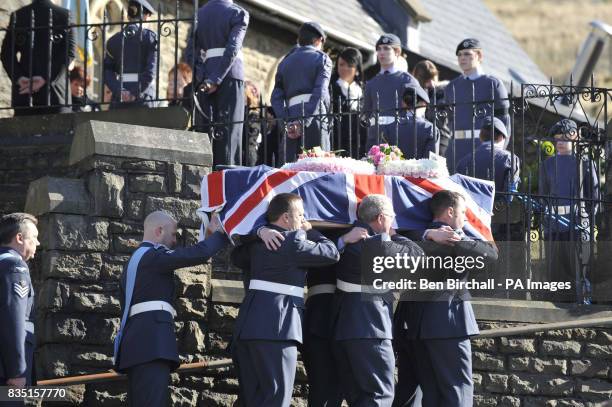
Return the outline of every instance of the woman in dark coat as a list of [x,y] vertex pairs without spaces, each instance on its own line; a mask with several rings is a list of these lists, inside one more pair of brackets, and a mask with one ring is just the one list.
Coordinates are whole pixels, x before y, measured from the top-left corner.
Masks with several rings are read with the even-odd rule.
[[363,85],[362,56],[360,51],[354,48],[347,47],[338,56],[335,68],[330,81],[330,90],[332,110],[335,116],[333,136],[331,141],[333,150],[341,149],[345,151],[344,155],[360,159],[365,153],[366,130],[359,122],[359,113],[362,105]]

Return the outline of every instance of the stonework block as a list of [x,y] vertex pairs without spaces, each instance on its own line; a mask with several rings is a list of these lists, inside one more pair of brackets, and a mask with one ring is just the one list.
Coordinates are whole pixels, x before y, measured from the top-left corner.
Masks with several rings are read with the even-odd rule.
[[500,350],[505,353],[536,354],[535,339],[525,339],[511,338],[501,337],[500,340]]
[[580,360],[571,360],[570,364],[571,368],[571,375],[575,376],[607,378],[609,370],[611,372],[610,366],[610,362],[604,359],[584,359]]
[[575,384],[572,380],[565,377],[556,377],[548,378],[544,375],[538,375],[539,383],[539,394],[545,396],[567,396],[573,394]]
[[115,218],[119,218],[123,216],[124,209],[123,204],[125,189],[125,181],[124,177],[110,172],[98,171],[93,171],[88,178],[88,186],[93,203],[94,215]]
[[586,343],[585,346],[585,355],[595,358],[600,358],[610,360],[612,360],[612,345],[602,345],[590,343]]
[[76,215],[69,215],[51,214],[41,228],[41,241],[46,242],[47,248],[49,250],[88,251],[97,251],[104,252],[108,250],[109,246],[109,241],[108,230],[109,222],[101,219]]
[[581,344],[576,341],[561,341],[543,340],[541,346],[541,351],[544,355],[551,356],[576,356],[580,354],[581,350]]
[[90,201],[83,180],[75,179],[48,177],[44,177],[32,182],[31,182],[28,188],[25,207],[25,211],[36,216],[48,213],[87,214],[90,212]]
[[200,198],[200,194],[201,184],[202,178],[210,173],[210,167],[188,165],[184,165],[184,177],[183,196],[190,198]]
[[199,228],[201,222],[196,212],[201,203],[199,201],[191,200],[187,200],[171,197],[162,198],[149,196],[146,200],[145,209],[145,216],[150,213],[157,210],[163,210],[169,213],[177,220],[180,225],[195,228]]
[[576,388],[576,393],[582,398],[589,401],[604,401],[612,399],[612,386],[610,382],[597,379],[592,379],[588,380],[579,382]]
[[486,353],[482,352],[473,352],[473,366],[474,370],[493,371],[504,371],[504,357]]
[[42,252],[42,266],[43,276],[64,279],[76,280],[85,282],[96,281],[100,278],[100,271],[102,267],[102,257],[100,253],[67,253],[54,250]]
[[484,384],[484,389],[489,392],[496,393],[505,393],[508,389],[509,376],[504,374],[485,373],[483,374]]
[[166,179],[163,175],[149,174],[142,174],[140,175],[134,175],[130,176],[129,181],[129,188],[131,192],[136,193],[167,193],[167,184]]
[[533,375],[521,373],[517,373],[510,376],[510,387],[513,394],[522,395],[534,395],[538,394],[538,375]]
[[180,163],[169,163],[168,166],[167,176],[168,182],[168,192],[172,194],[176,194],[180,193],[182,189],[183,167]]

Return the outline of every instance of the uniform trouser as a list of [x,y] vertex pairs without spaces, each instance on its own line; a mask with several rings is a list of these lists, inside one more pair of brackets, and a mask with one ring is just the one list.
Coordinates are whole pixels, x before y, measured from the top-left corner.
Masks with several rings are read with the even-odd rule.
[[238,371],[240,384],[240,399],[245,407],[258,407],[262,406],[271,407],[286,407],[290,405],[295,378],[297,361],[297,342],[293,341],[271,340],[247,340],[237,339],[233,344],[233,354],[239,365]]
[[308,400],[309,407],[328,407],[341,406],[342,400],[338,380],[338,373],[335,362],[334,363],[332,340],[328,338],[324,338],[314,334],[306,334],[304,339],[303,356],[309,385]]
[[[468,337],[463,338],[406,340],[398,346],[398,357],[401,367],[402,361],[412,366],[413,372],[423,393],[422,407],[472,407],[473,401],[472,359],[470,339]],[[401,376],[397,387],[399,388],[403,385]],[[408,380],[413,380],[410,376]]]
[[131,367],[127,370],[128,380],[128,402],[130,407],[139,407],[144,406],[151,407],[170,406],[170,395],[169,391],[171,367],[169,362],[162,360],[156,360]]
[[394,347],[396,351],[397,358],[398,380],[395,389],[395,393],[393,401],[393,407],[407,407],[412,406],[415,399],[417,390],[419,386],[416,371],[414,356],[410,348],[410,344],[405,340],[394,340]]
[[319,146],[325,151],[329,151],[331,147],[329,124],[327,120],[314,118],[305,129],[304,134],[301,138],[295,139],[291,139],[287,137],[286,132],[280,140],[279,153],[280,151],[278,162],[281,164],[288,162],[292,162],[296,160],[297,156],[301,151],[302,147],[308,149]]
[[562,290],[547,293],[547,299],[551,301],[575,302],[581,297],[582,285],[581,287],[582,267],[583,264],[588,264],[590,247],[588,241],[583,243],[579,232],[575,232],[573,235],[569,232],[549,232],[545,234],[545,253],[547,257],[548,276],[546,281],[559,281],[571,283],[572,290]]
[[351,407],[364,407],[368,406],[385,407],[391,407],[394,393],[394,376],[395,358],[392,344],[390,339],[350,339],[334,341],[334,352],[340,379],[342,395]]
[[[34,362],[33,358],[35,345],[26,340],[25,344],[26,366],[25,379],[26,377],[26,386],[32,386],[34,383]],[[24,403],[20,401],[10,402],[0,402],[0,407],[20,407],[24,405]],[[4,378],[0,377],[0,386],[5,386],[8,378]]]
[[[213,94],[198,93],[199,104],[205,117],[197,111],[195,124],[198,131],[208,133],[212,136],[213,158],[213,166],[220,165],[240,165],[242,153],[242,136],[244,123],[245,101],[244,81],[226,77]],[[211,132],[211,123],[217,124],[224,123],[214,126],[214,136]]]

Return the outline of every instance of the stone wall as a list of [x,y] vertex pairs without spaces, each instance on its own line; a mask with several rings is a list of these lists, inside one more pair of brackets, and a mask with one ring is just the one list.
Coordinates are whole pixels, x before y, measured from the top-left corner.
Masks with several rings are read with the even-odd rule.
[[[120,312],[118,293],[118,279],[123,266],[142,237],[142,224],[145,214],[158,209],[169,210],[179,222],[180,234],[179,245],[197,243],[199,223],[195,210],[200,206],[199,191],[201,177],[208,172],[211,161],[211,152],[207,137],[200,134],[99,122],[89,122],[78,126],[66,160],[71,166],[73,178],[43,177],[30,184],[25,210],[38,215],[41,245],[32,271],[37,295],[37,371],[40,379],[98,372],[111,368],[112,340],[118,328]],[[180,352],[184,362],[204,359],[208,346],[205,340],[206,320],[210,290],[210,266],[183,269],[176,273],[178,318],[176,324]],[[72,399],[74,405],[125,405],[125,382],[73,387]],[[173,383],[172,397],[175,405],[195,405],[200,395],[195,389],[197,380],[175,376]]]
[[[562,406],[587,407],[612,398],[612,329],[594,328],[549,331],[520,336],[472,339],[475,391],[474,406],[479,407],[511,407]],[[213,297],[209,312],[209,335],[211,346],[209,352],[221,355],[231,336],[232,327],[238,312],[238,304],[224,301],[237,298],[236,294],[226,296],[222,294],[232,290],[240,293],[239,284],[213,280]],[[294,394],[294,405],[305,403],[303,398],[307,391],[305,371],[299,363]],[[481,331],[519,325],[514,323],[478,319]],[[510,304],[507,311],[517,316],[520,312]],[[478,318],[479,309],[477,305],[476,312]]]

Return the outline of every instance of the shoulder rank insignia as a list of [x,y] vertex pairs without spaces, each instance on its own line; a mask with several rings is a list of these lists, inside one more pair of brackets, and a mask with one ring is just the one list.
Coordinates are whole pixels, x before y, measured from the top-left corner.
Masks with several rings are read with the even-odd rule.
[[21,280],[21,281],[13,283],[13,291],[21,298],[23,298],[27,296],[29,292],[29,287],[28,283],[24,280]]
[[15,267],[16,270],[21,272],[25,272],[24,273],[29,271],[28,268],[24,267]]

